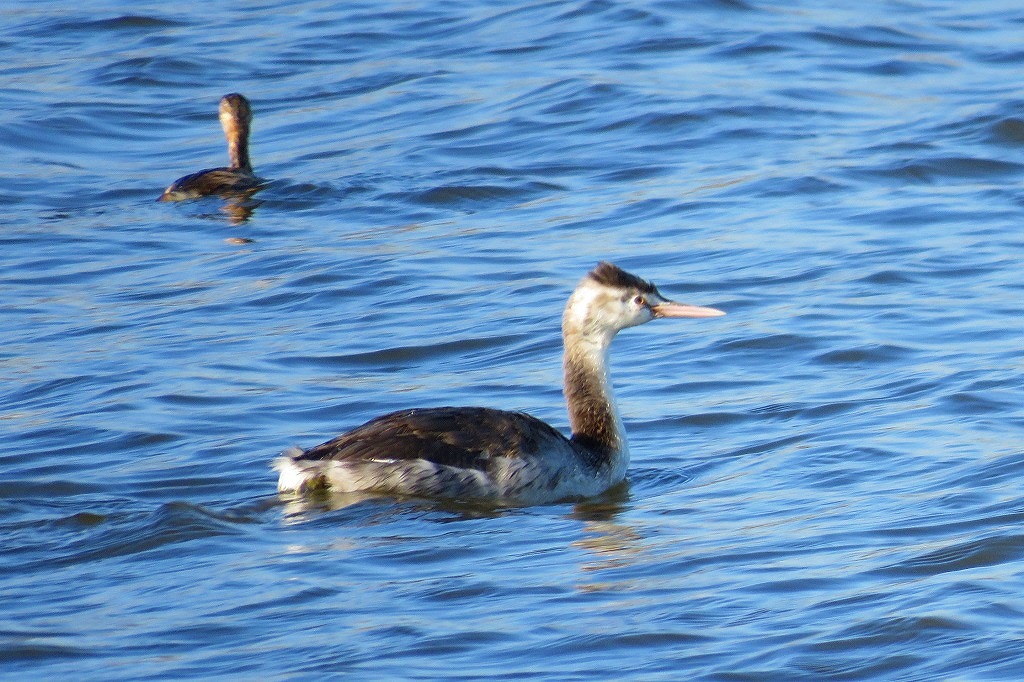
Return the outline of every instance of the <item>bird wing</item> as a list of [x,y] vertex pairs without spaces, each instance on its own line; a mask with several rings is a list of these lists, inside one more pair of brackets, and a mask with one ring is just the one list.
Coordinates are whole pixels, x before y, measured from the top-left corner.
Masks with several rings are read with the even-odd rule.
[[394,412],[374,419],[332,440],[304,451],[298,460],[390,461],[422,459],[441,465],[486,471],[488,462],[498,457],[528,458],[539,453],[553,439],[567,442],[566,437],[542,421],[524,413],[473,407],[440,407]]

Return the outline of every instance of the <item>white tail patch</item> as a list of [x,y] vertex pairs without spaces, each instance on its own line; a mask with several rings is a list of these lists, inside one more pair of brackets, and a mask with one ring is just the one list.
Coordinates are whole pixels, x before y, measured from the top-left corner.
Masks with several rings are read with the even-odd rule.
[[294,446],[285,450],[280,457],[273,462],[273,468],[279,472],[278,491],[283,492],[293,491],[298,492],[307,487],[309,483],[322,476],[318,462],[310,462],[303,465],[295,459],[304,452],[299,448]]

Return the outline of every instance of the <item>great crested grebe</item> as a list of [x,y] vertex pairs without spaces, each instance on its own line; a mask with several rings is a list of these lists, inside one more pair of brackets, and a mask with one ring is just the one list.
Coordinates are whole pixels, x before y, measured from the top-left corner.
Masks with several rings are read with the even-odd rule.
[[607,370],[607,351],[616,332],[660,318],[701,318],[725,315],[721,310],[673,302],[662,296],[654,285],[604,261],[583,278],[568,301],[563,316],[564,390],[573,434],[568,438],[546,423],[524,413],[477,407],[440,407],[399,411],[378,417],[334,439],[304,451],[293,447],[273,463],[280,473],[278,488],[281,492],[325,489],[337,492],[355,492],[535,504],[598,495],[624,479],[630,457],[622,422],[616,409]]
[[260,188],[265,182],[253,173],[248,152],[248,142],[252,113],[248,100],[242,94],[232,93],[220,98],[219,116],[228,144],[230,166],[204,170],[181,177],[169,186],[160,197],[158,201],[177,201],[197,198],[210,195],[226,195],[250,193]]

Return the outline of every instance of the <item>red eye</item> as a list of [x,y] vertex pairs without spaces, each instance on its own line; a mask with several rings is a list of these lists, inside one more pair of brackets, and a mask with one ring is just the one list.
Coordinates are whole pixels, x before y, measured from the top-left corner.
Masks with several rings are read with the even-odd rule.
[[637,306],[641,307],[646,306],[646,301],[644,297],[640,295],[638,295],[634,298],[634,302]]

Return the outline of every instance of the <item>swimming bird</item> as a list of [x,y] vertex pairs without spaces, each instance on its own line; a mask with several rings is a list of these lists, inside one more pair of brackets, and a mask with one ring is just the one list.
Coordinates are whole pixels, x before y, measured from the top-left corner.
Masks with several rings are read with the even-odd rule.
[[629,455],[623,424],[615,406],[607,368],[608,349],[617,331],[662,318],[701,318],[725,315],[717,309],[673,302],[663,296],[653,284],[604,261],[583,278],[567,302],[562,319],[564,390],[572,433],[568,439],[549,424],[523,413],[480,407],[440,407],[397,411],[374,419],[334,439],[306,450],[291,448],[275,461],[281,492],[323,489],[338,492],[362,492],[389,495],[449,498],[519,504],[539,504],[598,495],[625,478]]
[[219,108],[219,118],[227,139],[230,165],[226,167],[208,169],[187,175],[175,181],[162,194],[158,201],[177,201],[197,198],[210,195],[234,195],[256,192],[265,182],[253,173],[248,150],[248,141],[252,116],[251,105],[242,94],[232,93],[221,98]]

